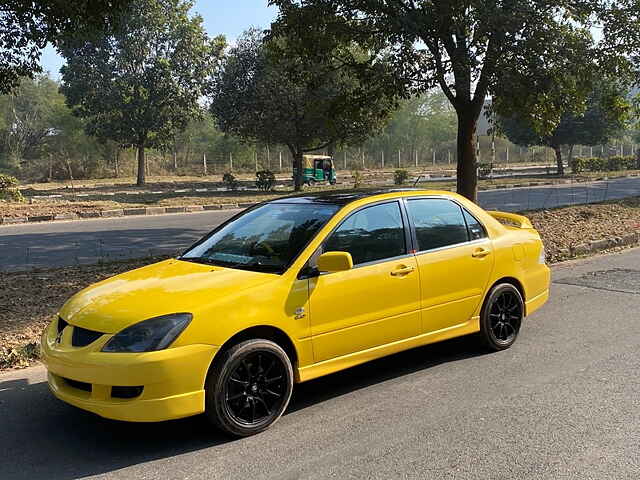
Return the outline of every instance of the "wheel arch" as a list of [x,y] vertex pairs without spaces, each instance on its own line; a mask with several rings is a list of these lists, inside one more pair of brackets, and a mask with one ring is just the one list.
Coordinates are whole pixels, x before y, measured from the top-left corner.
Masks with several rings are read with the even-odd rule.
[[[290,359],[294,371],[297,371],[298,357],[298,353],[294,343],[288,335],[280,328],[269,325],[260,325],[247,328],[235,334],[222,344],[218,352],[218,354],[237,344],[247,340],[258,339],[263,339],[272,341],[281,347]],[[213,361],[215,362],[215,357]]]
[[510,284],[516,288],[519,292],[522,298],[525,312],[525,317],[527,313],[526,310],[526,296],[524,287],[521,281],[514,277],[509,276],[505,276],[495,281],[489,288],[487,292],[483,301],[482,308],[483,310],[489,295],[495,286],[505,283]]

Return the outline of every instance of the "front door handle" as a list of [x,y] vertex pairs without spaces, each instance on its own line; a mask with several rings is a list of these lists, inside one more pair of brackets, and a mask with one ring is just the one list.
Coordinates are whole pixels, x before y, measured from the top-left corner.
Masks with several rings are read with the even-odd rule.
[[393,270],[390,274],[393,276],[402,276],[407,275],[413,272],[416,269],[412,266],[403,266]]
[[484,248],[478,248],[472,253],[472,257],[477,258],[483,258],[491,254],[491,250]]

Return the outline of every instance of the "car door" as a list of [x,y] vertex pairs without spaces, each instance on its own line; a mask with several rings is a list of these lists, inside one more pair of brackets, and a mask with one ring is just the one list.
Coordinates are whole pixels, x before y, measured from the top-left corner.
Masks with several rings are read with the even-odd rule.
[[319,362],[349,354],[417,335],[420,329],[420,289],[416,258],[410,253],[407,220],[401,209],[399,200],[366,207],[351,214],[328,237],[321,248],[321,252],[334,251],[345,251],[352,255],[354,266],[352,270],[322,274],[310,280],[309,298],[314,359]]
[[416,257],[421,281],[421,333],[428,333],[450,328],[464,323],[470,320],[481,301],[494,266],[493,246],[482,224],[466,210],[455,202],[445,198],[417,198],[406,200],[407,210],[413,233],[417,252]]

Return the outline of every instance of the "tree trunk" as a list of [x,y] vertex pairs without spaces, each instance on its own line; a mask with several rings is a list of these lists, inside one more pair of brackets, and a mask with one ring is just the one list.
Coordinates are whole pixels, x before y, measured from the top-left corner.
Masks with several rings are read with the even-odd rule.
[[291,149],[293,159],[294,185],[294,191],[298,192],[302,191],[303,181],[303,152],[297,152]]
[[562,156],[562,152],[561,147],[556,145],[557,146],[552,146],[553,149],[555,153],[557,165],[557,174],[560,175],[564,175],[564,168]]
[[146,168],[145,153],[145,149],[144,144],[138,144],[137,147],[137,157],[138,161],[137,176],[137,185],[141,186],[145,185],[146,181]]
[[458,111],[457,155],[457,192],[475,203],[477,200],[477,167],[476,152],[474,142],[477,124],[477,116],[475,117],[471,114],[465,114]]

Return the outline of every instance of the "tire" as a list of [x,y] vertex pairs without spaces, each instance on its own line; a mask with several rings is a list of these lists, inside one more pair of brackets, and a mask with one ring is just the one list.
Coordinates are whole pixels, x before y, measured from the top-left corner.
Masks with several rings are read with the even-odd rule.
[[274,342],[262,339],[246,340],[231,347],[215,360],[211,368],[205,385],[206,407],[205,414],[213,425],[227,434],[236,437],[247,437],[265,430],[275,423],[286,409],[290,401],[293,385],[293,371],[290,359],[284,350]]
[[509,348],[516,342],[524,317],[524,304],[522,296],[516,287],[508,283],[502,283],[493,287],[487,296],[482,309],[480,321],[480,337],[484,346],[492,351],[501,351]]

